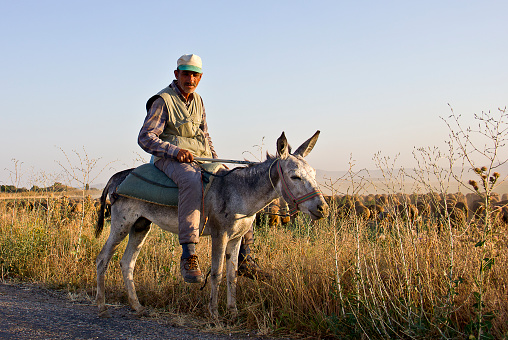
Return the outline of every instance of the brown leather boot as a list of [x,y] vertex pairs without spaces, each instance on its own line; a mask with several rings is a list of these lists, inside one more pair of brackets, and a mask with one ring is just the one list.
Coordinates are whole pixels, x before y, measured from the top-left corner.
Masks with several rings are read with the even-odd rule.
[[190,255],[190,257],[183,259],[181,259],[180,264],[181,274],[185,282],[190,283],[202,283],[204,279],[199,267],[198,259],[198,255]]
[[260,266],[258,265],[256,260],[249,255],[246,255],[243,259],[238,266],[238,276],[243,276],[250,279],[263,281],[268,280],[272,276],[267,272],[262,270]]

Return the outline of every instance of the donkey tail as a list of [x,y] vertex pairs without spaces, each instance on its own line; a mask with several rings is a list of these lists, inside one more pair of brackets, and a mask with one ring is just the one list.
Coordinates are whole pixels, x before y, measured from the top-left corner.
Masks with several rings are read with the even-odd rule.
[[95,238],[99,237],[104,227],[105,213],[106,208],[107,204],[106,199],[109,192],[110,195],[111,205],[113,205],[115,198],[111,195],[115,196],[113,192],[111,192],[110,188],[115,188],[131,173],[134,168],[124,170],[113,175],[109,180],[102,193],[100,200],[100,205],[97,222],[95,229]]
[[95,237],[98,238],[102,232],[104,225],[105,216],[106,200],[111,182],[111,178],[108,182],[108,183],[104,189],[100,198],[100,207],[99,209],[97,223],[95,229]]

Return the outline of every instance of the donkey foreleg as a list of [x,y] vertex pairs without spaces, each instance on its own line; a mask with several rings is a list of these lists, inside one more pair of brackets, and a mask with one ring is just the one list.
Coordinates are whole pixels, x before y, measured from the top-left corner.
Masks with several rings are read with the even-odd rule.
[[115,228],[114,224],[112,223],[110,234],[108,238],[101,251],[97,257],[96,261],[97,281],[97,286],[96,301],[99,311],[99,317],[110,317],[110,315],[105,304],[105,275],[110,261],[116,249],[122,240],[127,236],[127,232],[123,230],[118,230],[122,228]]
[[211,272],[210,278],[211,280],[211,289],[209,306],[209,310],[211,315],[214,319],[218,319],[218,292],[220,283],[222,278],[222,274],[224,261],[224,257],[226,245],[226,234],[224,233],[221,235],[212,235],[212,249]]
[[133,275],[134,270],[137,258],[139,254],[150,228],[150,221],[142,218],[138,220],[132,228],[129,234],[129,240],[124,253],[120,262],[124,283],[128,296],[129,303],[132,309],[134,309],[138,315],[144,315],[146,312],[144,307],[140,304],[136,293]]
[[237,276],[239,251],[241,243],[241,238],[236,238],[228,242],[226,249],[226,266],[227,288],[227,307],[230,314],[232,318],[236,318],[238,313],[236,302]]

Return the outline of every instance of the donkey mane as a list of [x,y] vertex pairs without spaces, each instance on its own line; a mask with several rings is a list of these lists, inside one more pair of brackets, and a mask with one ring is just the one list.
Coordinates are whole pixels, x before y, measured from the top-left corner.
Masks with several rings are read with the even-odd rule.
[[[223,170],[218,173],[219,177],[214,179],[214,182],[222,182],[218,185],[222,187],[225,182],[228,182],[228,189],[224,188],[218,188],[218,191],[229,190],[233,188],[243,188],[240,190],[250,190],[259,192],[263,186],[267,190],[272,191],[274,187],[261,185],[261,183],[265,183],[272,180],[275,185],[278,181],[278,174],[275,167],[270,168],[273,162],[278,158],[267,154],[267,158],[265,161],[258,163],[250,164],[244,167],[239,167],[229,170]],[[229,195],[224,195],[223,200]],[[268,194],[268,191],[262,194]]]
[[254,166],[258,166],[258,165],[269,161],[273,161],[278,157],[273,155],[272,155],[267,152],[266,155],[266,159],[263,161],[258,162],[249,164],[245,167],[240,167],[243,168],[249,168]]
[[[273,155],[268,152],[266,152],[266,157],[265,161],[264,161],[257,163],[248,164],[247,167],[251,167],[258,164],[263,163],[267,161],[273,161],[279,157],[277,155]],[[292,149],[291,151],[291,147],[288,143],[288,150],[291,155]]]

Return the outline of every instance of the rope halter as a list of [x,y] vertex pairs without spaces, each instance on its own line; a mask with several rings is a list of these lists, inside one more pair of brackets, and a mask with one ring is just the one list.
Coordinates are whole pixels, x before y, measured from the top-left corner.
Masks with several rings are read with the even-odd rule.
[[[283,195],[279,194],[286,202],[289,207],[289,215],[291,216],[295,214],[299,209],[299,205],[304,202],[322,194],[320,190],[315,190],[304,195],[300,197],[295,197],[289,188],[288,184],[285,178],[280,162],[280,158],[277,158],[275,162],[272,165],[276,163],[277,171],[279,175],[282,185],[282,189],[286,196],[290,198],[289,202]],[[275,188],[272,181],[272,186]],[[270,171],[269,174],[270,177]],[[271,182],[271,176],[270,179]]]

